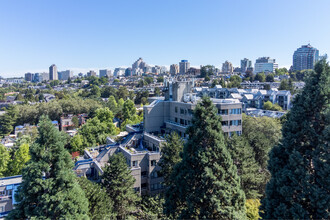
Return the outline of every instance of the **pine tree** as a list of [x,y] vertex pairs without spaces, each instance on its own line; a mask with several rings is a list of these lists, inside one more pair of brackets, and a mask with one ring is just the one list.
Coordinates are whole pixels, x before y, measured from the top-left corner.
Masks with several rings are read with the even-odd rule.
[[330,83],[330,67],[324,60],[316,64],[315,70],[308,78],[302,92],[296,96],[293,102],[293,106],[283,127],[283,137],[280,144],[270,152],[269,169],[272,176],[266,188],[266,197],[262,202],[262,208],[264,211],[264,218],[281,219],[330,219],[330,144]]
[[113,219],[114,218],[113,207],[113,203],[103,187],[100,185],[96,183],[91,182],[91,181],[84,177],[80,177],[82,178],[77,178],[79,184],[84,191],[87,199],[88,199],[89,203],[89,210],[88,214],[90,218],[90,219],[101,220]]
[[228,151],[230,152],[235,165],[236,165],[238,170],[238,174],[241,180],[241,187],[245,193],[246,199],[255,199],[260,198],[261,195],[259,191],[260,187],[263,186],[263,182],[264,178],[260,172],[260,165],[256,162],[254,153],[252,148],[244,137],[235,135],[227,140]]
[[131,170],[128,168],[125,157],[122,153],[112,155],[109,159],[109,163],[103,168],[104,172],[102,178],[103,184],[110,198],[114,204],[114,212],[117,219],[125,219],[132,215],[137,209],[136,205],[139,200],[140,199],[136,193],[133,188],[135,180],[131,174]]
[[240,185],[240,180],[237,174],[237,169],[233,162],[225,144],[223,133],[221,127],[221,118],[217,114],[217,110],[209,98],[204,98],[196,107],[192,121],[192,126],[188,128],[188,132],[189,138],[184,147],[182,161],[176,166],[171,176],[174,180],[170,187],[167,188],[166,193],[165,212],[172,217],[188,219],[196,218],[219,219],[246,219],[245,206],[245,197]]
[[164,179],[164,184],[168,186],[169,185],[171,180],[170,176],[173,171],[175,165],[180,162],[182,158],[181,158],[180,154],[183,150],[183,141],[176,132],[172,132],[171,134],[166,137],[166,141],[162,147],[161,148],[162,156],[160,161],[158,165],[162,168],[159,172],[162,177],[163,175]]
[[72,170],[73,164],[70,155],[64,148],[66,138],[64,134],[58,131],[47,117],[41,117],[41,121],[39,124],[39,137],[30,149],[31,158],[22,172],[22,182],[15,197],[18,204],[15,205],[15,209],[8,215],[8,219],[25,219],[29,218],[60,219],[84,219],[88,218],[87,214],[88,210],[88,201],[85,196],[83,191],[80,187]]
[[139,212],[137,216],[138,219],[150,220],[159,219],[165,219],[165,215],[163,213],[164,198],[158,195],[153,197],[147,195],[142,197],[141,202],[139,206]]

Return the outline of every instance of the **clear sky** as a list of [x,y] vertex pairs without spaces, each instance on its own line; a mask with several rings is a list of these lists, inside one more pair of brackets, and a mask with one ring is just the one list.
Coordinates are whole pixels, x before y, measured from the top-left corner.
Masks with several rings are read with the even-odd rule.
[[211,64],[220,67],[225,60],[232,62],[235,66],[239,66],[240,60],[245,57],[251,59],[254,63],[256,58],[263,56],[269,56],[275,58],[280,67],[289,67],[292,63],[292,57],[294,50],[304,44],[309,43],[320,50],[320,54],[330,53],[330,0],[146,0],[107,0],[103,1],[93,0],[0,0],[0,75],[4,77],[21,76],[28,71],[36,72],[41,70],[48,71],[48,67],[52,64],[56,64],[59,70],[72,69],[76,73],[90,69],[111,68],[122,66],[129,66],[141,56],[148,64],[167,65],[177,63],[182,59],[188,59],[192,66]]

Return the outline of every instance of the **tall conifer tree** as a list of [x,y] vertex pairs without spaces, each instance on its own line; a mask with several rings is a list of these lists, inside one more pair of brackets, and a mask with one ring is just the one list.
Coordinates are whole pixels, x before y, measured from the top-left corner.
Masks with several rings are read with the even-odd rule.
[[15,197],[18,203],[13,211],[9,214],[8,219],[28,219],[32,218],[55,219],[84,219],[88,218],[87,214],[88,210],[88,202],[83,191],[80,187],[72,170],[73,164],[69,153],[65,150],[64,146],[66,141],[66,137],[54,127],[50,120],[46,117],[41,117],[41,121],[39,124],[39,137],[30,149],[31,159],[23,169],[22,176],[22,182]]
[[242,219],[246,218],[245,209],[245,196],[240,186],[240,180],[237,174],[237,170],[226,147],[221,126],[221,119],[217,112],[217,110],[209,98],[204,98],[196,107],[192,121],[192,125],[188,130],[189,139],[184,148],[182,161],[176,166],[172,175],[174,179],[173,183],[167,190],[166,195],[165,212],[175,218],[179,218],[190,219],[194,218],[221,219]]
[[126,219],[133,215],[137,210],[136,205],[140,198],[134,190],[133,188],[135,180],[131,174],[131,170],[127,167],[126,159],[122,153],[112,155],[109,159],[109,163],[104,168],[104,173],[102,177],[104,186],[110,198],[113,202],[113,210],[117,219]]
[[330,67],[324,60],[316,64],[314,72],[310,75],[302,92],[296,96],[293,106],[283,127],[283,137],[281,142],[277,147],[273,148],[270,154],[269,167],[272,177],[266,188],[266,197],[262,202],[262,208],[264,212],[264,218],[279,219],[330,219],[330,213],[330,131]]

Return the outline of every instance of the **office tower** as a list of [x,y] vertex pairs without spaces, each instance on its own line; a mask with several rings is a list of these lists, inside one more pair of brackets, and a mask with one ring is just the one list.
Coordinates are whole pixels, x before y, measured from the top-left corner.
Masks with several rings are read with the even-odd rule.
[[100,79],[102,77],[110,77],[111,75],[111,70],[105,69],[103,70],[99,70],[99,75]]
[[189,64],[188,60],[181,60],[181,62],[179,64],[179,74],[185,74],[188,70],[190,67],[190,62]]
[[49,74],[45,72],[41,73],[36,73],[34,79],[35,82],[38,82],[49,81]]
[[57,80],[58,78],[57,68],[55,64],[54,64],[50,66],[49,69],[49,80]]
[[[126,75],[125,74],[126,68],[115,68],[113,75],[113,76],[117,77]],[[133,75],[133,70],[132,73]]]
[[319,60],[319,49],[318,51],[315,47],[314,49],[310,44],[306,45],[303,45],[294,52],[293,57],[293,71],[297,71],[307,69],[312,69],[314,68],[314,64]]
[[233,66],[231,62],[227,61],[224,61],[226,62],[222,64],[222,72],[225,73],[233,73]]
[[128,67],[125,71],[125,77],[128,77],[132,76],[132,68]]
[[145,68],[147,64],[144,62],[142,58],[139,58],[137,61],[132,64],[132,68],[133,70],[137,69],[141,69],[143,70]]
[[34,81],[34,75],[36,74],[30,73],[25,73],[25,81],[29,81],[30,82]]
[[241,66],[240,64],[241,72],[245,73],[243,72],[245,72],[249,69],[247,68],[252,68],[252,61],[246,58],[245,57],[242,61],[241,59]]
[[92,70],[91,69],[88,73],[87,71],[87,77],[96,76],[96,72]]
[[64,71],[62,71],[58,72],[58,79],[61,80],[68,80],[68,79],[73,77],[73,75],[72,71],[68,70]]
[[179,66],[176,64],[172,64],[170,67],[170,73],[171,75],[175,75],[179,73]]
[[278,64],[276,62],[275,64],[275,59],[271,59],[270,57],[261,57],[257,59],[255,65],[255,73],[265,72],[266,73],[272,73],[278,68]]

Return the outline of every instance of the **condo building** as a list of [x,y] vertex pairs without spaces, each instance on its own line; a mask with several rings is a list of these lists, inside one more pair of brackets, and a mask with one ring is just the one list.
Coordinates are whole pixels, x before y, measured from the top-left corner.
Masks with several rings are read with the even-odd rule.
[[293,71],[296,71],[308,69],[313,69],[315,64],[319,59],[319,50],[315,48],[313,48],[309,43],[308,45],[304,45],[299,48],[294,52],[293,57]]
[[[144,131],[149,133],[160,134],[170,133],[171,131],[175,131],[183,138],[187,138],[186,130],[191,123],[193,115],[193,109],[196,107],[197,103],[200,99],[196,94],[192,92],[194,81],[173,82],[169,81],[165,83],[167,86],[165,92],[165,100],[156,100],[149,105],[144,107]],[[225,135],[230,136],[234,133],[241,135],[242,131],[242,103],[237,99],[219,99],[211,98],[212,101],[218,110],[218,114],[222,116],[222,129]]]

